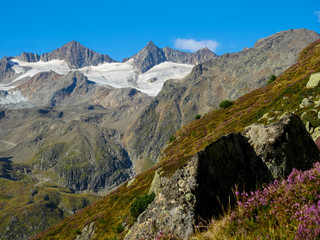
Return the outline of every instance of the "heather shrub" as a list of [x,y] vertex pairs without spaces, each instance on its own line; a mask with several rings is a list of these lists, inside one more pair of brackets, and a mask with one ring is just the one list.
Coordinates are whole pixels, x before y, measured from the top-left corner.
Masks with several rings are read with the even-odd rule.
[[287,179],[282,181],[275,181],[262,189],[255,192],[247,193],[243,193],[235,192],[238,199],[238,208],[230,216],[230,223],[228,232],[235,236],[240,231],[254,236],[258,239],[293,239],[302,240],[320,239],[320,163],[316,163],[312,169],[304,172],[294,169]]
[[197,120],[201,118],[201,115],[197,114],[195,117],[196,121]]
[[141,197],[140,196],[136,197],[134,201],[133,202],[130,207],[130,211],[131,215],[135,218],[139,218],[138,217],[148,206],[154,199],[155,197],[155,193],[153,192],[150,194],[146,194]]

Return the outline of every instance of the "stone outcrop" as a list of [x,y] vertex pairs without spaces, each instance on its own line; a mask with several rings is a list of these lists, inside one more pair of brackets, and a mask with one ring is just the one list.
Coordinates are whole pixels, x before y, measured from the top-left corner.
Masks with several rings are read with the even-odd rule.
[[94,238],[94,222],[93,222],[89,225],[85,226],[81,232],[81,234],[76,237],[76,240],[90,240]]
[[306,130],[301,120],[296,115],[288,115],[279,121],[268,126],[253,124],[242,133],[232,133],[219,139],[194,156],[187,164],[179,169],[167,183],[163,189],[145,211],[139,217],[137,221],[124,239],[153,239],[160,233],[169,234],[182,239],[187,239],[194,231],[194,226],[201,220],[207,220],[222,213],[222,209],[235,202],[233,192],[236,186],[239,191],[251,191],[259,184],[269,182],[275,178],[288,175],[293,167],[304,170],[310,168],[315,161],[319,159],[319,150]]

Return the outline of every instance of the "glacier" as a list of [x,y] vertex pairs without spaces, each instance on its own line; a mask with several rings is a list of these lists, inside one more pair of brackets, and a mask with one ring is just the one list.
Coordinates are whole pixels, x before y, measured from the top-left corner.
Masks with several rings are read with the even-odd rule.
[[0,84],[0,90],[7,90],[16,87],[18,81],[23,81],[24,78],[33,76],[38,73],[42,72],[53,71],[59,74],[63,74],[64,75],[71,71],[79,71],[86,76],[89,80],[101,85],[108,85],[115,88],[125,88],[129,87],[134,88],[150,96],[154,97],[159,93],[163,86],[164,82],[170,79],[181,79],[190,73],[194,65],[169,62],[164,62],[155,66],[148,71],[142,74],[138,74],[134,69],[132,63],[133,59],[123,63],[116,62],[114,63],[104,63],[97,66],[88,66],[78,69],[70,69],[64,60],[53,60],[46,62],[41,61],[28,63],[14,58],[11,61],[13,65],[12,69],[16,72],[16,77],[13,81],[7,84]]

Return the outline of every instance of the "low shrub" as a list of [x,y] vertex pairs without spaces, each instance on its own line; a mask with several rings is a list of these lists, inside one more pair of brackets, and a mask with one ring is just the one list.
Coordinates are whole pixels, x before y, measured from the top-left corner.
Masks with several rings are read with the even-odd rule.
[[195,116],[196,121],[197,120],[201,118],[201,114],[200,116],[199,114]]
[[153,191],[151,194],[146,194],[141,197],[140,196],[136,197],[134,201],[133,202],[130,207],[130,211],[131,215],[135,218],[139,218],[138,217],[148,206],[154,199],[156,195],[155,194]]
[[219,106],[220,108],[224,108],[224,109],[229,107],[234,104],[233,103],[233,102],[227,99],[227,100],[222,101]]
[[120,222],[116,227],[116,232],[120,234],[121,233],[123,232],[125,228],[124,227]]
[[169,138],[169,142],[171,142],[175,140],[177,138],[173,135]]
[[270,84],[276,80],[276,76],[274,75],[272,75],[268,81],[267,85],[268,84]]

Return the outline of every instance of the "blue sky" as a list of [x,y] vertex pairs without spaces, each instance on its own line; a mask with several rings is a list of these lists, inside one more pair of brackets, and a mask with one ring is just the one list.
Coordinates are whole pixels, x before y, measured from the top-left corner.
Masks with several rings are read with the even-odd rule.
[[4,56],[15,56],[20,54],[24,51],[40,54],[51,51],[72,40],[76,40],[85,46],[100,53],[109,55],[116,60],[120,61],[125,57],[130,57],[146,45],[151,40],[159,47],[183,48],[193,50],[198,47],[209,46],[218,54],[239,51],[245,47],[252,47],[256,40],[270,35],[279,31],[297,28],[307,28],[320,33],[320,0],[283,1],[279,0],[257,1],[206,1],[176,1],[172,0],[154,1],[98,1],[94,0],[88,1],[65,1],[58,0],[52,1],[16,0],[16,1],[1,1],[0,15],[2,20],[0,36],[0,59]]

